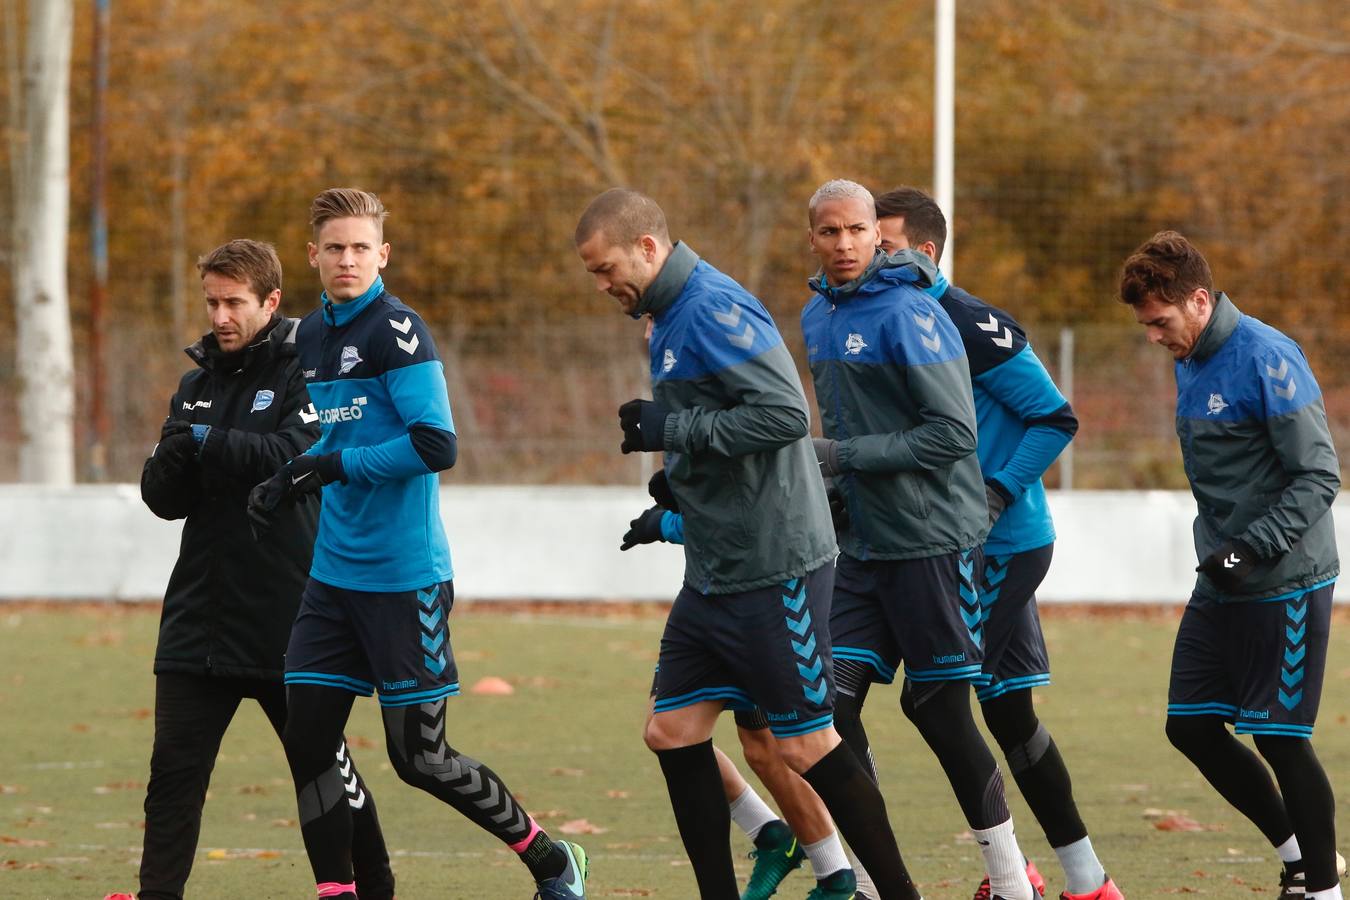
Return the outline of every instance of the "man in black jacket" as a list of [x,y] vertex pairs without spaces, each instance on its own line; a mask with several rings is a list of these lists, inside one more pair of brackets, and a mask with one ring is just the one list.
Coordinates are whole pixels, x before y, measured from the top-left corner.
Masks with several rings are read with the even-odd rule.
[[[161,519],[186,519],[178,557],[165,596],[156,655],[155,737],[145,806],[146,822],[139,900],[181,899],[195,853],[206,790],[223,735],[242,698],[255,698],[279,736],[285,723],[284,653],[310,564],[318,517],[319,498],[282,510],[264,542],[254,542],[246,517],[247,492],[317,440],[320,431],[295,351],[296,320],[279,317],[282,267],[271,245],[235,239],[198,260],[212,330],[186,351],[198,367],[182,376],[156,447],[144,467],[141,484],[143,501]],[[373,800],[348,757],[344,741],[336,748],[355,825],[352,850],[361,898],[392,898],[394,883]]]

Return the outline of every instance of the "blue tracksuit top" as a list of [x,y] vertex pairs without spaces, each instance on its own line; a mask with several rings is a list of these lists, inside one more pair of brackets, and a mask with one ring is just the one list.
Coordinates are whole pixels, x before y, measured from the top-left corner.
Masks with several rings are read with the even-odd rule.
[[1008,313],[948,283],[939,272],[928,292],[938,300],[960,333],[970,368],[978,431],[977,454],[984,480],[996,480],[1013,498],[991,531],[983,547],[988,555],[1010,555],[1044,546],[1055,541],[1055,532],[1041,477],[1076,434],[1078,423],[1073,410],[1033,351],[1023,329]]
[[442,363],[428,328],[418,314],[385,290],[379,277],[364,295],[341,305],[325,302],[302,320],[297,335],[300,362],[313,403],[308,416],[317,416],[323,434],[307,453],[318,455],[340,451],[348,482],[326,484],[310,575],[318,581],[345,589],[368,592],[393,592],[421,589],[453,578],[450,554],[439,511],[439,482],[436,472],[454,463],[454,429]]

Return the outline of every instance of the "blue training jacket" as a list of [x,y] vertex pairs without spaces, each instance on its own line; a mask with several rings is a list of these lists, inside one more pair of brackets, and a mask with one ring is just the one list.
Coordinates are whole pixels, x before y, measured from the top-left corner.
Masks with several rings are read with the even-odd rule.
[[1075,435],[1079,424],[1071,407],[1033,351],[1024,331],[1010,314],[948,283],[939,272],[928,292],[938,300],[960,333],[969,363],[978,428],[977,454],[984,479],[996,481],[1012,498],[983,545],[989,555],[1011,555],[1051,544],[1056,536],[1041,477]]
[[343,304],[333,304],[324,294],[323,305],[302,319],[297,338],[301,365],[313,404],[308,416],[317,416],[323,434],[309,454],[340,452],[348,482],[325,485],[311,574],[314,579],[337,587],[366,592],[393,592],[421,589],[453,578],[449,549],[440,516],[438,471],[453,466],[456,450],[454,428],[442,364],[429,330],[419,315],[385,290],[379,277],[365,295]]

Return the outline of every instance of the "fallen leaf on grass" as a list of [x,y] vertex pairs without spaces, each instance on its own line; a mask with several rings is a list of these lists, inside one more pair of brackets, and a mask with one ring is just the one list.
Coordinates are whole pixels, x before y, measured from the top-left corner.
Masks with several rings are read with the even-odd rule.
[[70,731],[77,733],[87,733],[91,730],[91,726],[86,723],[75,723],[70,726]]
[[531,816],[537,820],[544,819],[557,819],[567,815],[567,811],[562,809],[549,809],[537,812],[531,811]]
[[561,833],[574,835],[579,834],[601,834],[605,833],[609,830],[603,827],[597,826],[584,819],[576,819],[565,822],[558,827]]
[[293,828],[298,825],[298,821],[285,818],[279,818],[271,821],[271,825],[275,827]]
[[606,792],[606,797],[613,799],[626,799],[630,796],[630,792],[626,790],[612,789]]
[[348,736],[344,739],[349,749],[355,748],[362,749],[372,748],[377,746],[376,742],[369,738],[358,735],[353,736]]
[[254,784],[241,786],[237,791],[239,794],[250,795],[259,795],[267,793],[267,788],[263,785]]
[[1217,826],[1207,826],[1185,815],[1175,814],[1164,816],[1153,822],[1155,829],[1163,831],[1178,832],[1197,832],[1222,830]]
[[15,837],[8,835],[0,835],[0,844],[10,845],[24,847],[42,847],[51,846],[48,841],[36,839],[26,839]]
[[643,897],[652,895],[652,891],[647,889],[629,888],[616,888],[609,891],[611,896],[639,896]]
[[231,850],[218,848],[207,851],[206,858],[212,860],[276,859],[282,855],[278,850]]
[[5,860],[0,864],[0,868],[7,870],[36,870],[53,869],[51,865],[39,862],[24,862],[17,860]]
[[577,777],[581,777],[585,775],[585,771],[581,769],[562,767],[555,767],[550,770],[550,774],[558,776]]
[[486,696],[504,696],[513,694],[515,690],[513,686],[502,678],[495,676],[484,676],[470,690],[471,694]]
[[16,794],[20,792],[21,788],[19,785],[0,784],[0,795],[7,794]]
[[116,791],[129,790],[139,790],[144,789],[145,784],[133,781],[122,781],[109,783],[94,787],[93,792],[98,795],[103,795],[110,794]]

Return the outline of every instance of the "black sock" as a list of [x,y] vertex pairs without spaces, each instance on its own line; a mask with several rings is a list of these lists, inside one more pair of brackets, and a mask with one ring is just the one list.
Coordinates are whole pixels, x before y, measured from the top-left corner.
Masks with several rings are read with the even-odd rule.
[[842,742],[801,775],[820,797],[833,817],[839,830],[881,892],[880,900],[919,900],[920,896],[904,864],[888,819],[884,800],[877,787],[849,748]]
[[1256,825],[1272,846],[1277,846],[1295,832],[1284,804],[1266,767],[1258,756],[1228,732],[1223,718],[1207,716],[1172,716],[1167,719],[1166,733],[1171,743],[1187,757],[1225,800]]
[[711,740],[699,744],[675,749],[655,751],[667,784],[677,825],[696,878],[702,900],[739,900],[729,838],[731,820]]
[[302,836],[316,883],[354,883],[352,857],[353,817],[339,763],[334,754],[355,695],[338,689],[311,685],[289,685],[288,690],[288,716],[283,734],[283,743],[297,792],[297,804]]
[[1308,891],[1326,890],[1337,884],[1335,837],[1335,810],[1334,797],[1328,778],[1309,741],[1303,738],[1272,736],[1257,736],[1256,745],[1261,754],[1271,765],[1283,796],[1303,858],[1290,866],[1291,871],[1304,871]]
[[567,859],[565,852],[555,844],[547,834],[540,829],[524,850],[518,852],[518,856],[530,871],[536,882],[558,877],[566,869]]
[[791,828],[784,820],[778,819],[764,825],[754,839],[754,843],[757,849],[781,845],[793,836]]
[[1034,714],[1030,689],[1012,691],[981,704],[983,715],[991,733],[1002,750],[1013,778],[1052,847],[1065,847],[1088,835],[1073,798],[1071,777],[1054,741]]

